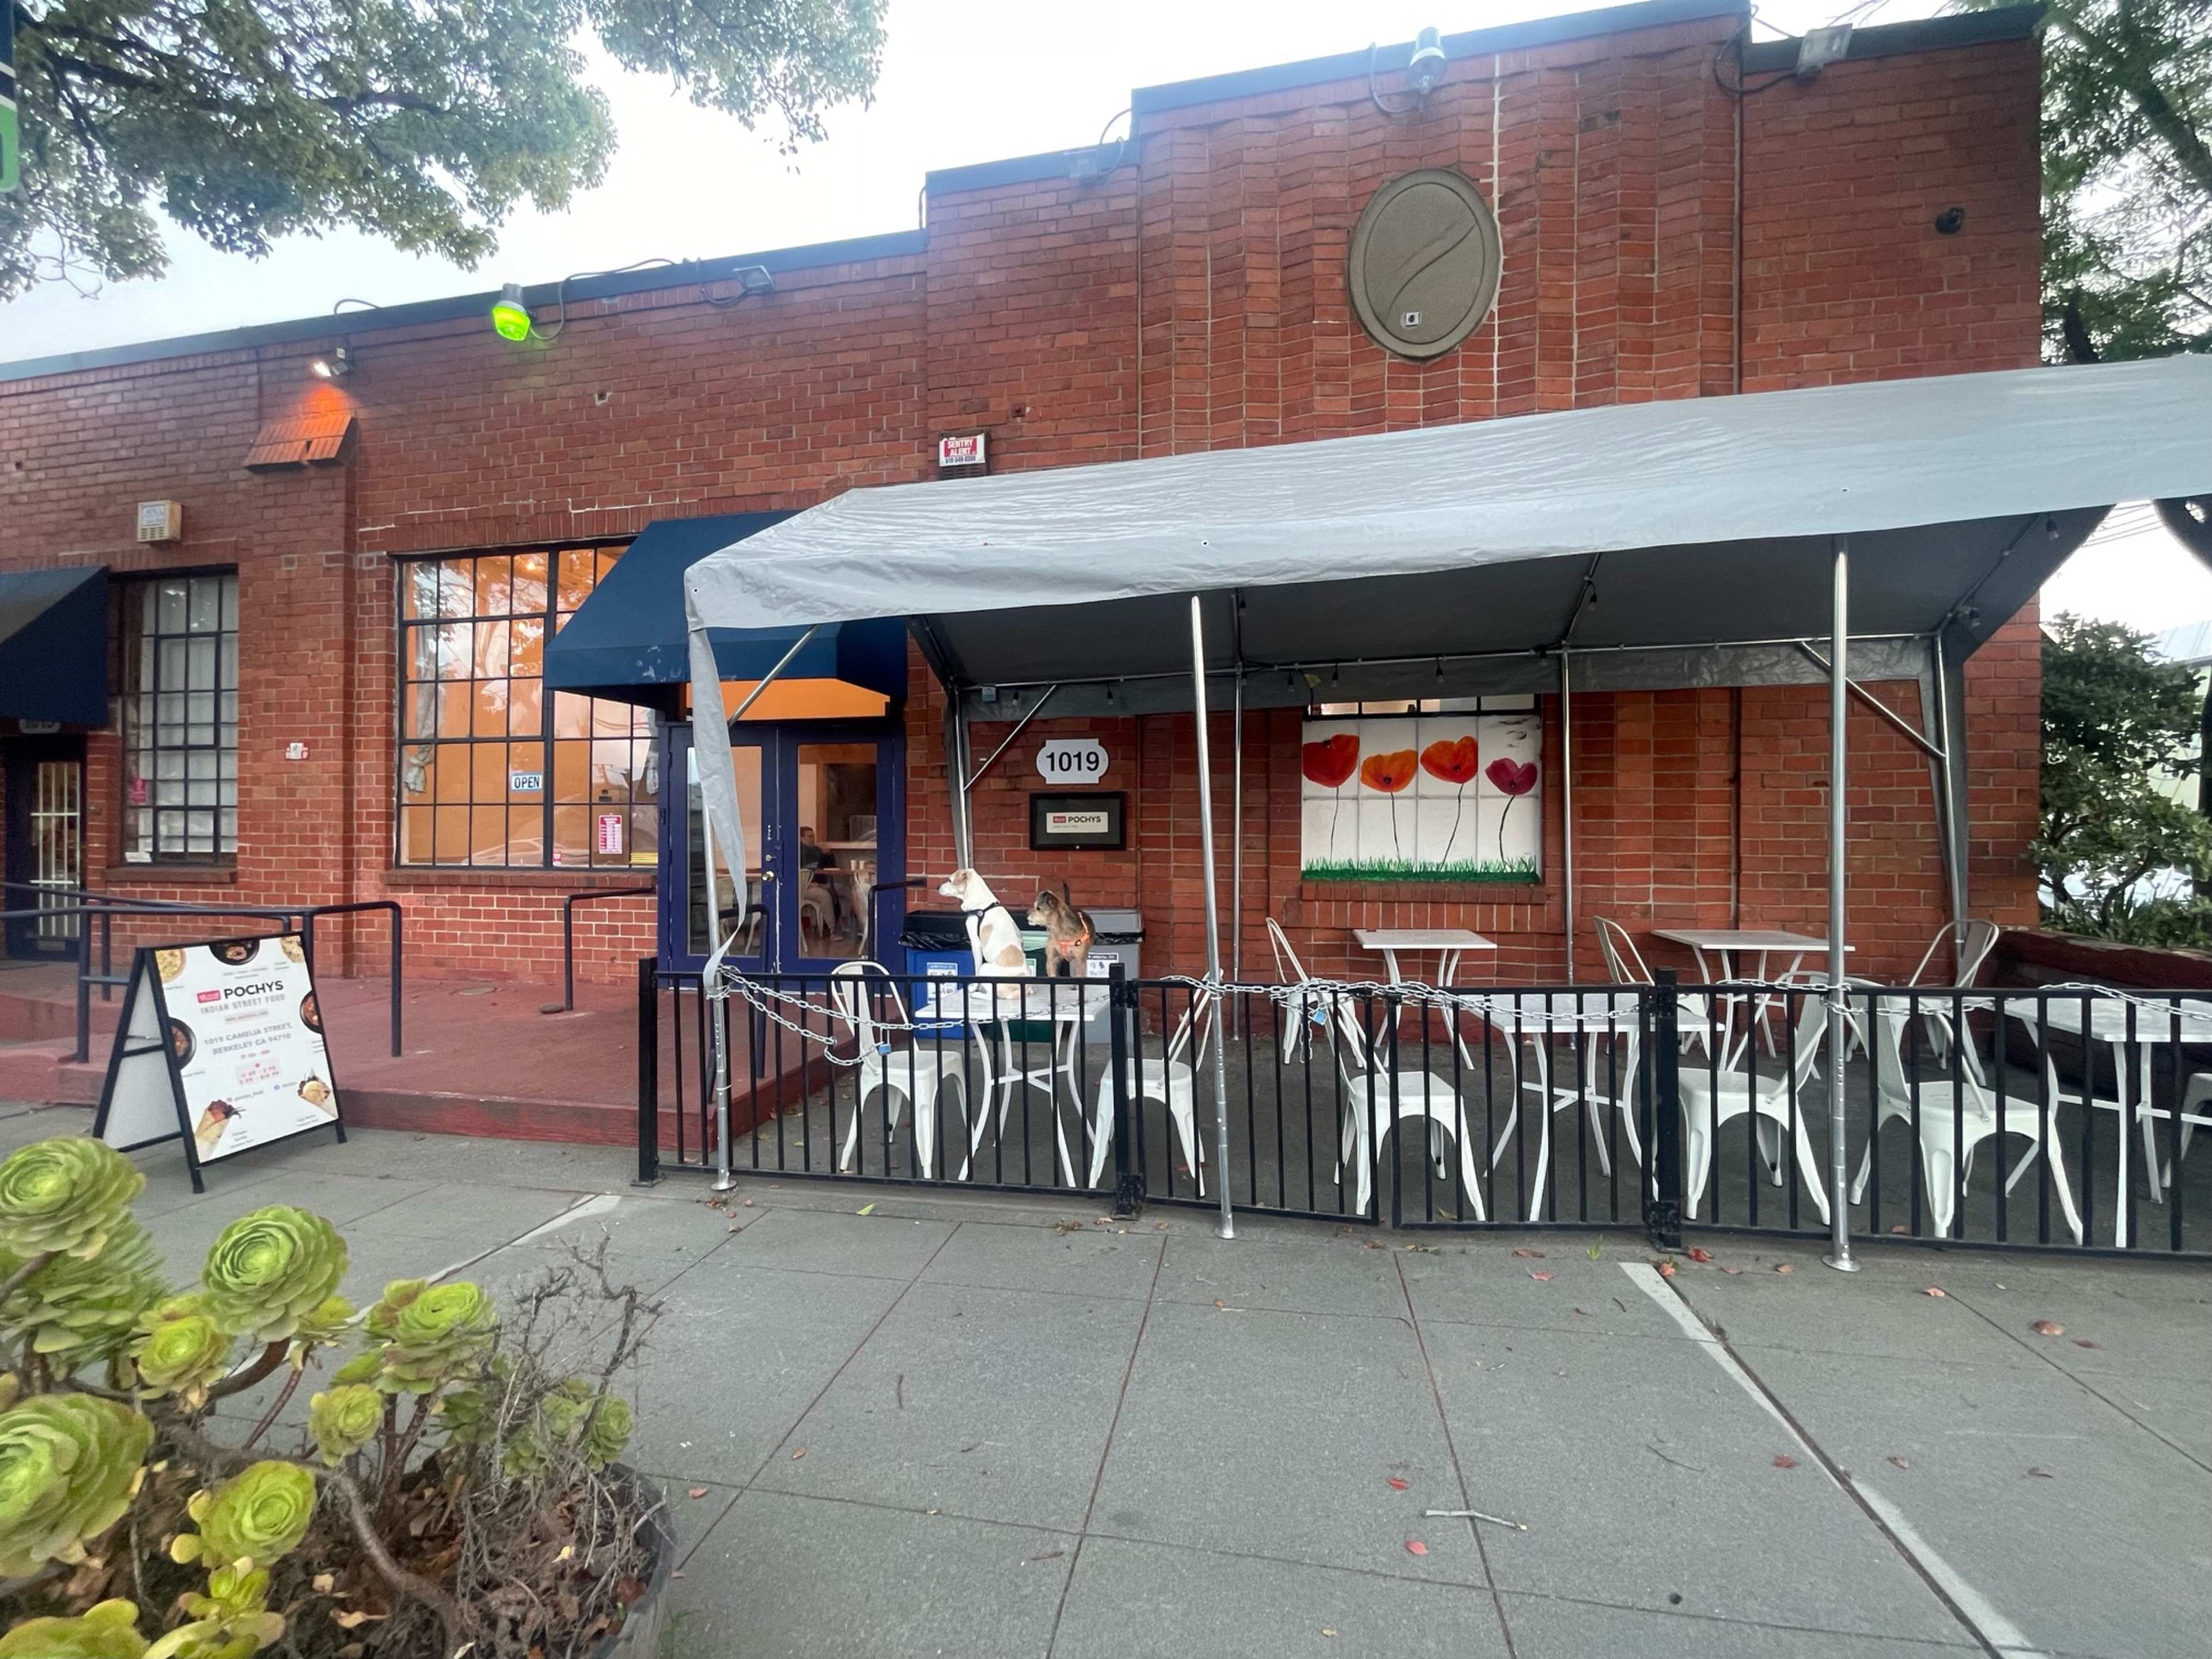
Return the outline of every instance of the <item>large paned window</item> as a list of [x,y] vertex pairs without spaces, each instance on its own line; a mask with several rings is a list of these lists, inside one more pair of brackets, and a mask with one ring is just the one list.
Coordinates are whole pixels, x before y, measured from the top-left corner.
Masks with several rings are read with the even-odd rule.
[[618,547],[574,547],[410,560],[398,565],[401,692],[397,854],[400,864],[518,867],[604,867],[653,864],[658,854],[658,776],[648,713],[629,705],[543,690],[544,648],[620,556]]
[[122,589],[123,750],[122,857],[129,863],[219,862],[234,855],[236,847],[239,670],[237,576],[232,571],[166,575],[129,582]]

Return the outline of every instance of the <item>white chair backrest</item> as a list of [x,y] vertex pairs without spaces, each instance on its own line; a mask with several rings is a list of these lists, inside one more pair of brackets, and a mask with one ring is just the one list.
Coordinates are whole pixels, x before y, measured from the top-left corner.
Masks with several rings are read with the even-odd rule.
[[1653,977],[1628,933],[1618,923],[1600,917],[1594,921],[1600,945],[1613,982],[1622,984],[1652,984]]
[[[1295,1062],[1310,1034],[1314,1005],[1304,998],[1295,998],[1285,1005],[1279,1047],[1284,1063]],[[1310,978],[1276,920],[1268,916],[1266,926],[1278,983],[1310,983]]]
[[890,975],[881,964],[868,960],[842,963],[831,971],[829,990],[833,1010],[851,1029],[863,1054],[873,1052],[880,1041],[874,1013],[873,993],[867,981],[872,975],[882,979],[881,994],[886,998],[901,1026],[907,1023],[906,1009]]
[[1182,1059],[1192,1042],[1194,1029],[1197,1034],[1197,1057],[1203,1058],[1212,1027],[1214,998],[1209,991],[1195,990],[1172,1030],[1164,1050],[1164,1058],[1170,1064]]
[[1975,983],[1999,936],[2000,929],[1992,922],[1981,919],[1968,921],[1964,930],[1963,947],[1958,965],[1956,983],[1961,986],[1970,986]]
[[1795,1055],[1792,1074],[1794,1091],[1802,1093],[1809,1079],[1817,1060],[1829,1013],[1826,995],[1810,992],[1804,994],[1794,1036]]

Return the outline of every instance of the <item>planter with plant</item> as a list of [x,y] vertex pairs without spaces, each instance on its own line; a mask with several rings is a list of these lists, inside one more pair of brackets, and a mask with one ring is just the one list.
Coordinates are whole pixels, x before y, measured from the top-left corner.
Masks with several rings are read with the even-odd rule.
[[[349,1261],[344,1241],[322,1217],[279,1204],[240,1217],[217,1237],[194,1287],[172,1287],[132,1207],[144,1176],[101,1142],[64,1137],[19,1149],[0,1169],[0,1659],[584,1659],[610,1646],[667,1569],[666,1520],[657,1490],[617,1463],[632,1423],[621,1389],[659,1309],[606,1278],[604,1252],[559,1261],[502,1310],[475,1284],[396,1280],[365,1310],[336,1295]],[[311,1389],[304,1425],[280,1426],[302,1386]]]

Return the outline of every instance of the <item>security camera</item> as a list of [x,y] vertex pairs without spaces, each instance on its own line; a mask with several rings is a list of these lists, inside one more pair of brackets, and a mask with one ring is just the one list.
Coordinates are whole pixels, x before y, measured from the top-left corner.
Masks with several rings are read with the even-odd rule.
[[1408,82],[1414,91],[1424,97],[1434,90],[1443,78],[1449,61],[1442,47],[1439,30],[1432,27],[1422,28],[1419,33],[1407,70]]

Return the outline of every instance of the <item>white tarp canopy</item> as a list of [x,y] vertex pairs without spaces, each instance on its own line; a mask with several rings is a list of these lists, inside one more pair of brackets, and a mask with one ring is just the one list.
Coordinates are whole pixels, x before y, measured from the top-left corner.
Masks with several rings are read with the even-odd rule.
[[[1785,621],[1746,544],[1779,548],[1850,534],[1861,570],[1880,563],[1885,540],[1910,550],[1925,587],[1895,618],[1926,629],[1960,594],[1926,576],[1924,564],[1981,524],[1994,554],[2017,532],[2019,518],[2212,490],[2212,360],[2178,357],[2157,362],[1952,376],[1601,408],[1302,443],[854,490],[692,565],[685,582],[692,623],[762,629],[884,617],[952,618],[1011,610],[1059,609],[1213,590],[1316,586],[1600,553],[1642,551],[1682,599],[1668,615],[1622,617],[1618,631],[1655,644],[1815,631]],[[1073,679],[1066,629],[1040,649]],[[1430,615],[1415,655],[1442,646],[1447,619]],[[1490,638],[1506,618],[1462,618]],[[1099,641],[1101,660],[1140,641]],[[1868,603],[1887,584],[1867,576]]]
[[[1788,643],[1826,631],[1834,538],[1850,538],[1853,638],[1874,642],[1858,675],[1887,674],[1879,642],[1948,637],[1954,665],[2014,612],[2118,501],[2212,493],[2212,359],[2182,359],[1961,375],[1593,409],[1316,441],[854,490],[691,565],[684,580],[690,629],[787,627],[888,617],[910,617],[939,672],[964,687],[1120,681],[1120,711],[1190,705],[1185,595],[1209,593],[1209,663],[1251,672],[1251,702],[1304,702],[1316,669],[1341,698],[1404,692],[1390,676],[1451,695],[1551,685],[1556,671],[1542,656],[1572,633],[1579,685],[1702,684],[1819,677]],[[694,702],[709,814],[734,824],[715,672],[694,662]]]

